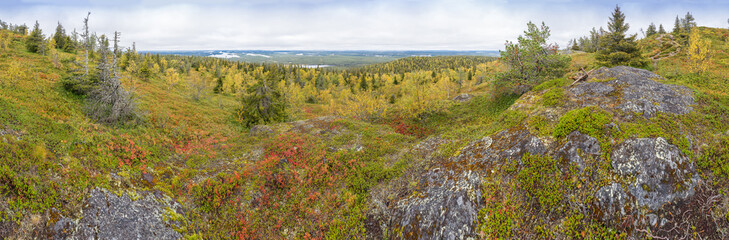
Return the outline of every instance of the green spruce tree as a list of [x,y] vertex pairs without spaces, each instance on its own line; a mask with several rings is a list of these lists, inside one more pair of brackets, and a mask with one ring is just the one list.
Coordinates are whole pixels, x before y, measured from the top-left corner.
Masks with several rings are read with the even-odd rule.
[[672,33],[675,35],[677,35],[681,33],[681,22],[678,16],[676,16],[674,24],[674,29],[673,27]]
[[285,99],[281,93],[276,87],[273,74],[269,73],[266,77],[261,79],[255,84],[251,86],[247,89],[247,94],[243,97],[241,108],[236,111],[237,117],[241,124],[247,128],[253,127],[253,125],[277,122],[282,122],[287,119]]
[[66,48],[66,42],[67,36],[63,27],[59,21],[55,33],[53,37],[56,43],[56,48],[58,49],[65,50]]
[[692,28],[696,26],[696,23],[694,18],[690,12],[687,12],[684,18],[681,19],[681,26],[686,34],[689,34]]
[[625,22],[625,16],[621,11],[617,4],[610,18],[609,18],[607,34],[601,42],[601,49],[596,56],[596,59],[600,65],[609,66],[626,65],[636,67],[642,67],[646,66],[648,62],[647,59],[643,58],[639,49],[635,41],[636,35],[626,36],[626,33],[629,28],[629,24]]
[[26,49],[30,52],[37,53],[41,51],[43,46],[44,36],[43,37],[42,31],[39,27],[39,24],[37,20],[36,22],[33,29],[30,34],[26,40]]
[[646,34],[646,37],[649,37],[656,34],[657,32],[656,27],[654,23],[651,23],[648,27],[645,34]]

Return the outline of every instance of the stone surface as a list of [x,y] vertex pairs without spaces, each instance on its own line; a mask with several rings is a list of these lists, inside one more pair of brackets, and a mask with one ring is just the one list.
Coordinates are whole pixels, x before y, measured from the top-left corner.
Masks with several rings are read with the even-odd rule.
[[457,96],[452,99],[454,101],[461,102],[465,102],[470,100],[474,97],[473,96],[469,94],[464,93]]
[[581,171],[585,169],[585,165],[583,157],[586,156],[596,157],[600,155],[601,148],[597,139],[588,135],[582,133],[578,131],[574,131],[567,135],[565,143],[555,152],[555,159],[566,159],[571,163],[576,164]]
[[[541,155],[546,153],[546,148],[540,139],[532,135],[526,129],[514,129],[502,131],[490,137],[486,137],[472,142],[461,150],[458,155],[437,164],[421,176],[414,194],[395,203],[394,228],[400,231],[399,236],[408,239],[455,239],[478,238],[474,226],[481,200],[481,173],[486,170],[488,166],[515,160],[520,161],[521,156],[526,153]],[[415,150],[437,146],[443,142],[438,138],[433,138],[417,144]]]
[[685,114],[691,112],[695,103],[692,91],[686,87],[655,82],[663,78],[649,71],[625,66],[597,69],[588,77],[587,82],[582,82],[569,89],[569,96],[582,107],[597,105],[605,109],[612,108],[643,115],[647,117],[653,117],[657,112],[676,114]]
[[180,223],[165,221],[165,210],[168,209],[182,215],[179,205],[168,197],[158,197],[153,194],[146,194],[135,200],[125,193],[119,196],[104,189],[97,188],[91,191],[83,210],[83,214],[77,225],[76,231],[72,237],[77,239],[181,239],[181,235],[169,226]]
[[640,207],[646,207],[652,210],[660,209],[664,204],[672,202],[678,199],[684,199],[694,194],[694,188],[699,180],[692,163],[675,145],[670,144],[663,137],[647,138],[629,139],[615,146],[611,154],[613,170],[622,177],[634,176],[635,180],[627,187],[628,192],[633,196]]
[[252,135],[264,135],[268,134],[273,133],[273,129],[269,126],[265,125],[256,125],[252,126],[249,132]]
[[463,149],[458,157],[467,159],[470,164],[483,164],[488,165],[495,164],[499,164],[509,160],[515,160],[521,162],[521,158],[523,154],[528,153],[534,155],[542,155],[546,153],[547,149],[543,142],[538,138],[525,129],[517,129],[513,130],[505,130],[493,135],[493,136],[476,141]]
[[417,196],[412,196],[397,203],[395,215],[396,225],[400,227],[402,238],[411,239],[463,239],[467,237],[476,237],[473,224],[476,219],[478,210],[478,204],[481,200],[479,175],[471,171],[459,172],[437,168],[426,173],[421,179]]
[[595,194],[596,203],[598,208],[596,212],[602,215],[601,218],[603,221],[607,221],[618,218],[625,215],[627,213],[626,204],[630,201],[629,197],[620,184],[616,183],[612,183],[599,189]]
[[76,226],[75,222],[72,219],[64,217],[59,220],[55,223],[51,229],[53,238],[58,240],[70,238],[72,233]]

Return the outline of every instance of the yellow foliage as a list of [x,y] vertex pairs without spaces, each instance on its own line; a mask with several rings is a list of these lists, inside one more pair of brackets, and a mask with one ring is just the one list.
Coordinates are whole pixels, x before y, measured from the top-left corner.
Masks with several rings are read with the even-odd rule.
[[708,40],[702,38],[700,34],[700,29],[694,28],[691,32],[689,38],[689,42],[688,57],[691,71],[701,73],[708,71],[709,44]]
[[168,91],[172,88],[177,84],[179,83],[181,77],[177,70],[176,70],[172,68],[167,68],[165,71],[164,75],[165,77],[164,78],[167,84],[167,87]]
[[0,49],[7,49],[11,46],[10,45],[12,38],[9,32],[5,31],[0,31]]
[[338,106],[335,111],[339,115],[343,115],[357,119],[369,121],[382,118],[387,113],[388,107],[387,99],[380,95],[374,96],[370,94],[364,94],[360,93],[351,95],[347,98],[343,99],[343,103]]
[[9,62],[9,66],[6,72],[5,73],[5,78],[8,79],[11,84],[15,84],[18,81],[26,78],[29,71],[28,71],[27,67],[23,66],[22,63],[14,62]]
[[45,147],[41,145],[36,145],[33,149],[32,154],[31,152],[32,157],[38,160],[42,160],[46,159],[47,155],[47,151]]

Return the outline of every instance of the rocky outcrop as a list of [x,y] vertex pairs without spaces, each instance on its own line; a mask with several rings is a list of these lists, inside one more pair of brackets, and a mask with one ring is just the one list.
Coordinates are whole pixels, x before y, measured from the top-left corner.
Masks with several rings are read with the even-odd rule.
[[642,217],[653,218],[651,214],[643,216],[639,209],[645,209],[651,212],[659,211],[667,205],[688,199],[694,195],[699,179],[691,162],[676,146],[668,143],[664,138],[647,138],[629,139],[615,146],[611,154],[613,171],[621,179],[633,179],[626,183],[624,187],[617,183],[613,183],[599,189],[595,195],[597,211],[602,214],[603,221],[618,219],[628,214],[638,215]]
[[464,161],[474,165],[483,165],[488,166],[496,164],[501,164],[505,161],[513,160],[514,161],[521,161],[521,156],[527,153],[534,155],[544,155],[547,151],[546,147],[542,141],[525,129],[515,129],[513,130],[504,130],[490,137],[486,137],[476,141],[463,148],[459,156],[455,157],[456,162]]
[[[179,239],[183,237],[171,227],[182,223],[174,221],[175,217],[170,215],[181,215],[181,206],[169,198],[159,194],[148,193],[138,199],[134,199],[125,192],[119,196],[104,189],[96,188],[90,193],[81,218],[78,222],[72,238],[77,239]],[[62,219],[56,223],[61,225],[58,229],[63,229],[64,225],[68,224],[67,220]]]
[[[402,238],[411,239],[454,239],[477,238],[474,226],[481,200],[480,181],[484,171],[490,166],[501,164],[507,161],[520,161],[522,155],[527,153],[537,155],[546,154],[546,148],[540,139],[530,134],[526,129],[513,129],[499,132],[490,137],[486,137],[472,142],[461,150],[460,154],[438,164],[421,176],[415,194],[399,201],[395,204],[394,229],[401,231],[398,235]],[[438,139],[433,139],[417,146],[427,146]]]
[[401,228],[400,237],[408,239],[462,239],[466,237],[476,237],[473,224],[476,219],[481,196],[479,188],[480,176],[472,171],[459,172],[452,170],[437,168],[429,171],[422,177],[419,186],[420,191],[416,192],[415,195],[398,202],[396,206],[395,224]]
[[273,133],[274,132],[272,128],[270,126],[264,125],[255,125],[250,128],[249,134],[256,136],[259,136]]
[[657,113],[686,114],[693,110],[692,106],[695,102],[691,90],[686,87],[655,82],[663,78],[649,71],[625,66],[597,69],[588,77],[587,82],[581,83],[568,89],[569,97],[581,107],[596,105],[604,109],[617,109],[627,113],[633,113],[652,118]]
[[613,183],[603,187],[596,191],[595,195],[597,211],[596,211],[600,216],[597,216],[604,221],[608,221],[617,217],[626,215],[626,213],[631,210],[627,208],[626,204],[630,200],[627,194],[624,190],[619,183]]

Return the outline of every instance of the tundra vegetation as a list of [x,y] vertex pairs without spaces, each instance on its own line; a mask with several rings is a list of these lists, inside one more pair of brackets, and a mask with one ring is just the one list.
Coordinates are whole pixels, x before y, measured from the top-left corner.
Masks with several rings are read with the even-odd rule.
[[[160,213],[178,235],[187,239],[300,239],[429,238],[430,232],[405,232],[399,213],[408,212],[408,199],[433,199],[425,177],[450,172],[478,172],[478,181],[464,195],[476,200],[470,236],[476,238],[559,239],[692,238],[729,238],[729,36],[728,29],[698,27],[690,14],[677,20],[670,34],[652,24],[646,37],[624,36],[629,24],[617,6],[606,26],[574,41],[568,52],[549,42],[549,27],[530,23],[516,42],[509,42],[499,58],[471,56],[413,57],[348,69],[306,68],[286,65],[246,63],[203,57],[144,54],[118,46],[119,32],[111,38],[88,29],[89,14],[84,20],[84,32],[68,35],[60,22],[54,34],[46,37],[37,24],[32,28],[0,21],[0,208],[0,237],[23,239],[65,235],[57,230],[71,219],[83,219],[83,209],[91,196],[105,191],[144,202],[150,194],[167,197],[182,207],[165,209]],[[623,111],[614,106],[581,105],[572,85],[615,83],[621,76],[592,76],[574,84],[571,77],[592,69],[624,65],[647,69],[659,76],[650,80],[685,87],[695,101],[689,112],[679,114]],[[657,191],[647,184],[632,188],[640,173],[624,174],[617,156],[632,141],[666,147],[682,159],[667,182],[675,182],[667,191],[686,192],[690,186],[692,195],[657,210],[639,206],[620,216],[604,206],[599,194],[610,189],[628,189],[631,194]],[[506,150],[521,144],[507,141],[514,131],[540,141],[546,147],[506,156]],[[575,139],[600,145],[575,151],[581,162],[568,160],[553,146],[566,146]],[[604,95],[619,102],[627,95]],[[501,160],[484,163],[487,154]],[[466,93],[466,101],[452,100]],[[658,101],[644,106],[663,106]]]

